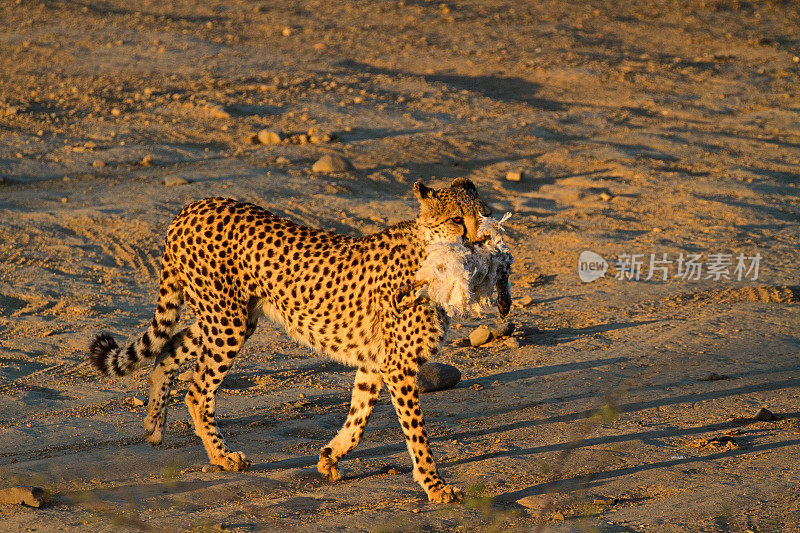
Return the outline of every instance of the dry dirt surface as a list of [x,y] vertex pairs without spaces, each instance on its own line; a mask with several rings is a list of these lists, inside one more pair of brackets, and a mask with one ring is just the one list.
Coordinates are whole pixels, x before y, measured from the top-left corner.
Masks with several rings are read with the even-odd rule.
[[[11,531],[163,530],[288,531],[800,531],[800,310],[797,290],[800,141],[800,10],[793,0],[536,1],[230,1],[8,0],[0,4],[0,486],[39,486],[49,491],[50,503],[39,508],[0,504],[0,529]],[[411,185],[417,178],[438,186],[460,175],[472,179],[497,213],[511,212],[506,239],[515,255],[513,337],[475,348],[463,339],[479,324],[495,325],[495,312],[456,324],[439,359],[463,371],[459,386],[421,397],[434,452],[446,478],[469,493],[464,505],[430,505],[412,480],[400,429],[386,395],[382,396],[361,445],[342,462],[346,479],[330,485],[315,474],[316,453],[344,420],[353,371],[300,348],[273,325],[261,325],[218,393],[218,412],[229,443],[254,461],[247,473],[202,472],[207,459],[181,402],[186,383],[177,380],[164,445],[154,449],[142,437],[147,369],[124,379],[99,378],[86,363],[86,347],[93,333],[107,329],[122,340],[135,338],[152,317],[162,240],[170,219],[191,200],[218,194],[253,201],[298,222],[351,234],[371,232],[416,214]],[[578,255],[588,249],[610,262],[606,276],[587,284],[578,280]],[[335,174],[311,172],[312,163],[326,154],[347,156],[355,169]],[[700,280],[678,276],[679,255],[699,254]],[[260,144],[252,139],[263,128],[289,137],[286,143]],[[643,254],[641,274],[615,267],[627,255]],[[760,257],[759,272],[736,270],[738,256]],[[649,279],[651,257],[670,260]],[[525,173],[519,182],[505,179],[508,171]],[[763,406],[777,417],[753,418]]]

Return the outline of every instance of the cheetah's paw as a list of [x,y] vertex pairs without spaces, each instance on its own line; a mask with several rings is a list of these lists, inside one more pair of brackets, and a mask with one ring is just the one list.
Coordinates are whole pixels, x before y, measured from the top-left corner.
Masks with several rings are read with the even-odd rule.
[[322,477],[333,483],[342,479],[342,475],[337,465],[328,458],[321,457],[318,462],[317,468]]
[[439,489],[433,489],[428,494],[429,501],[432,503],[458,503],[462,501],[464,496],[463,491],[457,487],[449,486],[445,486]]
[[159,416],[155,417],[150,417],[149,415],[145,418],[144,427],[146,434],[146,441],[155,446],[161,444],[163,436],[163,429],[164,423],[163,418]]
[[221,466],[224,471],[245,471],[249,469],[251,462],[247,460],[244,454],[240,452],[231,452],[227,454],[211,460],[211,464],[215,464]]

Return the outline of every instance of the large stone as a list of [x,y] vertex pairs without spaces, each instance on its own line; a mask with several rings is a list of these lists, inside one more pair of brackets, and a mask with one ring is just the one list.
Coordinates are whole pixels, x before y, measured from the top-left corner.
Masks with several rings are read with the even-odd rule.
[[42,488],[36,487],[13,487],[0,490],[0,503],[5,504],[13,504],[18,505],[22,504],[34,507],[41,507],[45,502],[45,492]]
[[312,167],[312,171],[321,173],[338,172],[353,170],[353,164],[347,159],[338,155],[325,155],[315,162]]
[[447,389],[454,387],[461,380],[461,372],[455,367],[451,365],[442,363],[426,363],[420,367],[416,377],[417,384],[421,392],[429,392]]
[[492,333],[487,326],[481,325],[470,333],[469,338],[471,346],[476,347],[480,346],[490,341],[492,337]]

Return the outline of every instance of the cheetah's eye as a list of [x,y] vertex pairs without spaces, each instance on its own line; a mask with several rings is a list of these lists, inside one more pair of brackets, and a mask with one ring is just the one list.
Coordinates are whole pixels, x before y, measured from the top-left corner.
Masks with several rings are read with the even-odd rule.
[[463,218],[459,216],[455,216],[457,217],[453,217],[450,219],[453,223],[460,224],[463,222]]

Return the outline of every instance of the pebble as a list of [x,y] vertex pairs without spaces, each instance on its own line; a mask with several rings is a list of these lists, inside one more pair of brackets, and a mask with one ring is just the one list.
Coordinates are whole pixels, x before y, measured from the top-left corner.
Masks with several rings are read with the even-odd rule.
[[96,159],[98,160],[94,160],[92,164],[94,168],[102,168],[106,166],[106,162],[100,159]]
[[511,170],[506,173],[506,181],[519,182],[525,177],[524,171],[520,170]]
[[192,380],[193,374],[193,370],[190,369],[178,374],[177,378],[179,381],[188,382]]
[[522,307],[527,307],[533,304],[534,303],[534,299],[529,295],[525,295],[520,299],[518,301],[518,305]]
[[310,143],[315,144],[322,144],[330,142],[332,139],[332,135],[325,133],[310,135],[308,139]]
[[417,384],[421,392],[428,392],[449,389],[455,386],[461,379],[461,373],[459,369],[451,365],[442,363],[426,363],[420,367],[416,377]]
[[205,106],[205,110],[212,118],[227,119],[231,117],[231,116],[223,107],[217,104],[208,104]]
[[222,466],[214,464],[207,464],[202,467],[201,471],[204,473],[208,473],[219,472],[223,470]]
[[119,108],[113,107],[110,112],[112,116],[120,116],[121,114],[121,112]]
[[516,348],[520,347],[520,343],[518,339],[514,337],[510,337],[504,341],[504,344],[508,347],[512,348]]
[[173,186],[184,185],[189,183],[189,181],[179,176],[170,175],[164,178],[164,186]]
[[144,406],[145,404],[144,400],[143,400],[135,396],[130,399],[130,403],[135,406]]
[[280,144],[283,140],[285,136],[283,133],[264,129],[259,131],[257,135],[258,140],[261,144],[268,145]]
[[492,334],[488,327],[484,325],[481,325],[470,333],[469,338],[471,346],[476,347],[480,346],[488,342],[491,338]]
[[292,163],[291,162],[291,160],[286,157],[282,156],[278,156],[275,160],[275,163],[283,165]]
[[757,421],[775,421],[779,418],[772,413],[772,412],[765,408],[761,408],[756,414],[754,418]]
[[17,505],[22,504],[37,508],[41,506],[45,503],[45,491],[39,487],[12,487],[0,490],[0,503],[5,504],[13,504]]
[[603,201],[607,202],[611,201],[614,197],[614,195],[610,193],[606,192],[604,192],[600,194],[600,199]]
[[353,164],[347,159],[338,155],[325,155],[315,162],[312,167],[313,172],[327,173],[328,172],[342,172],[350,170],[353,170]]

